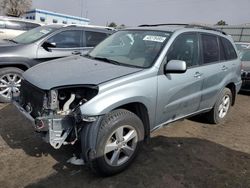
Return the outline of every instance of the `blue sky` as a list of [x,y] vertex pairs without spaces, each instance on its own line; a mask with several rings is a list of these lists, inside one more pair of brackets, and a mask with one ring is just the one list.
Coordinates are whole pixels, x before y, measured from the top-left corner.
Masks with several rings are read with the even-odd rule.
[[91,21],[91,24],[105,25],[113,21],[119,24],[124,24],[129,26],[133,26],[141,24],[164,23],[191,23],[189,22],[213,24],[222,19],[231,24],[237,24],[250,23],[250,0],[33,0],[33,8],[38,8],[78,16],[88,17]]

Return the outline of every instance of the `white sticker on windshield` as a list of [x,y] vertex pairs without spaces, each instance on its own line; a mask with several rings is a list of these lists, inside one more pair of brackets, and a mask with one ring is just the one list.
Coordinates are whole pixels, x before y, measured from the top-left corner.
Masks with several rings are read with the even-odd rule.
[[47,34],[51,31],[47,30],[44,29],[40,31],[40,33]]
[[148,41],[161,42],[161,43],[165,41],[166,37],[159,36],[147,35],[143,38],[143,40]]

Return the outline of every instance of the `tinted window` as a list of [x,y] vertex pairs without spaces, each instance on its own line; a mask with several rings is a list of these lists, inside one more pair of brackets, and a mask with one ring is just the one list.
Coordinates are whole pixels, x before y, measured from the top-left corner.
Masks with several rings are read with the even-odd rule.
[[225,52],[225,49],[222,43],[221,37],[219,41],[220,53],[220,60],[222,61],[227,60]]
[[203,57],[203,61],[206,65],[206,63],[210,63],[219,61],[219,46],[218,44],[217,37],[212,35],[202,35],[202,41]]
[[230,41],[226,39],[221,37],[222,46],[223,46],[226,58],[226,60],[230,60],[238,58],[237,57],[237,55],[233,46]]
[[26,22],[25,25],[26,25],[26,29],[28,30],[41,26],[38,24]]
[[48,40],[49,43],[55,43],[57,48],[71,48],[82,47],[81,38],[82,40],[82,31],[78,30],[69,30],[67,31],[63,31],[55,35]]
[[87,31],[85,32],[86,38],[86,46],[89,47],[94,47],[102,41],[107,37],[107,34],[105,33],[95,32],[91,31]]
[[198,38],[196,34],[183,34],[176,39],[170,48],[167,55],[167,59],[168,61],[173,60],[182,60],[186,62],[188,67],[194,66],[198,64]]

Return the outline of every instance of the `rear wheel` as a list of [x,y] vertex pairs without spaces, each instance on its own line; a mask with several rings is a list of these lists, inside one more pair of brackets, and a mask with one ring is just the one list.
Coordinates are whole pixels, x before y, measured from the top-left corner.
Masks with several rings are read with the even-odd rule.
[[214,108],[206,115],[208,115],[207,117],[210,122],[216,124],[221,123],[225,119],[227,114],[229,113],[232,102],[232,93],[230,89],[226,88],[222,91],[222,92],[215,104]]
[[101,175],[107,176],[115,174],[120,172],[124,170],[131,164],[133,160],[136,156],[144,138],[144,128],[141,120],[134,114],[126,110],[119,109],[112,112],[106,116],[101,125],[98,135],[98,139],[96,151],[97,151],[97,158],[93,161],[91,165],[94,171]]
[[0,69],[0,102],[4,102],[5,103],[10,102],[12,97],[12,93],[14,93],[18,95],[20,91],[18,90],[20,89],[22,76],[23,70],[17,68],[13,68],[12,67],[8,68],[4,68]]

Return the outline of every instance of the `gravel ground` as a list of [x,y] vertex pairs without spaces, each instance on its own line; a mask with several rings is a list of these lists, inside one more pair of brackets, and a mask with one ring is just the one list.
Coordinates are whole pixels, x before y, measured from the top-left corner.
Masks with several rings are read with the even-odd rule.
[[41,188],[46,187],[94,187],[110,188],[117,187],[121,188],[136,187],[160,187],[181,188],[185,187],[220,188],[224,187],[243,188],[250,187],[250,93],[245,93],[238,96],[236,105],[232,109],[225,123],[218,125],[207,124],[200,118],[194,118],[174,123],[159,130],[153,133],[153,137],[149,144],[145,145],[141,153],[129,169],[122,173],[113,177],[103,178],[95,176],[85,167],[74,166],[66,163],[66,161],[71,155],[71,148],[66,146],[59,150],[54,150],[47,144],[42,142],[33,131],[30,124],[10,105],[6,106],[0,105],[0,187],[37,187]]

